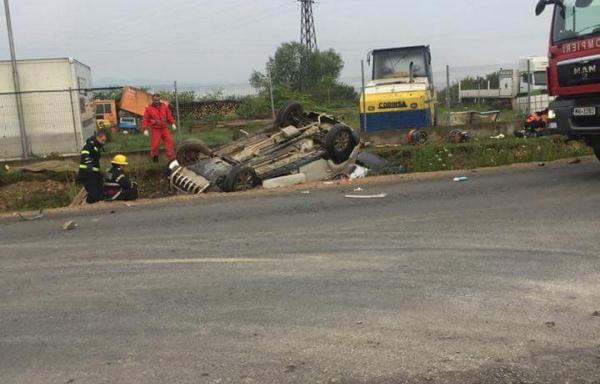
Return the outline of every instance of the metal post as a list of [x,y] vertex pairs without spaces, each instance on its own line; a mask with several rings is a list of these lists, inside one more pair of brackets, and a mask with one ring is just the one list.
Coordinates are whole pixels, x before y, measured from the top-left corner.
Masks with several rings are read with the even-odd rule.
[[21,139],[22,154],[25,160],[28,158],[31,152],[27,137],[23,109],[22,100],[20,92],[20,84],[16,59],[11,20],[9,4],[9,0],[4,0],[7,28],[11,57],[12,70],[15,95],[16,100],[17,114]]
[[72,87],[69,87],[69,94],[70,102],[72,113],[73,127],[74,131],[75,147],[75,153],[78,153],[80,149],[80,142],[78,138],[77,120],[76,119],[74,104],[73,93]]
[[527,98],[528,102],[527,109],[527,114],[531,114],[531,83],[532,79],[531,70],[531,60],[527,58],[527,93],[528,97]]
[[269,87],[270,97],[272,112],[273,120],[277,119],[276,118],[275,104],[274,101],[273,86],[271,72],[271,67],[268,63],[267,68],[267,70],[269,83]]
[[366,98],[366,90],[365,79],[364,64],[364,60],[361,60],[361,64],[362,84],[362,120],[363,118],[362,130],[363,132],[367,132],[367,119]]
[[177,124],[178,130],[178,137],[181,142],[182,129],[182,127],[180,124],[180,113],[178,95],[177,81],[174,81],[174,95],[175,99],[176,117]]
[[451,95],[450,74],[450,68],[448,64],[446,67],[446,78],[447,82],[446,93],[446,126],[450,126],[450,122],[451,102]]

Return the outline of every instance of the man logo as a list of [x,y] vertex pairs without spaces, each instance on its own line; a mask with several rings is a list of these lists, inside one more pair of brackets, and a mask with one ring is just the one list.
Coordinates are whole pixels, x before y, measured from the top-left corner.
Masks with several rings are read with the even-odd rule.
[[598,72],[598,69],[596,64],[587,64],[585,65],[584,65],[573,68],[573,75],[583,77],[581,78],[586,79],[590,77],[590,75],[594,74]]

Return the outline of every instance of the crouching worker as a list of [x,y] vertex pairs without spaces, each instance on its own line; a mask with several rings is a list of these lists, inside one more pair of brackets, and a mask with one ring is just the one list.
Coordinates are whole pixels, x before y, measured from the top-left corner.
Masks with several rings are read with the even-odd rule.
[[123,155],[116,155],[111,162],[112,166],[106,173],[104,183],[104,191],[105,199],[109,201],[114,201],[118,200],[123,201],[130,201],[138,199],[138,193],[137,184],[130,181],[129,177],[124,172],[124,167],[128,165],[127,157]]
[[102,131],[97,131],[94,136],[87,139],[80,153],[80,159],[79,172],[77,176],[77,181],[83,185],[87,193],[87,203],[92,204],[103,200],[103,177],[100,171],[100,163],[101,151],[107,139],[106,133]]

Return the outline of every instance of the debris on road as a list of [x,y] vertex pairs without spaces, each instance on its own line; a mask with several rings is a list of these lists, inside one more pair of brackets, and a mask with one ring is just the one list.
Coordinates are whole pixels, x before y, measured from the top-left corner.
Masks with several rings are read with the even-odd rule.
[[17,213],[17,214],[21,219],[23,221],[33,221],[41,219],[44,215],[43,213],[43,209],[40,209],[37,215],[28,217],[21,214],[22,213]]
[[353,199],[375,199],[388,197],[386,193],[380,193],[382,194],[370,195],[345,195],[346,198]]
[[568,161],[568,164],[578,164],[582,162],[583,161],[579,158],[574,158],[576,159],[572,159]]
[[545,325],[549,328],[554,328],[556,325],[557,324],[553,321],[549,321],[551,322],[546,322]]
[[539,168],[540,167],[544,167],[546,164],[543,162],[539,162],[541,163],[538,163]]
[[461,177],[456,177],[452,180],[455,182],[463,182],[468,181],[469,178],[465,176],[459,176]]
[[360,192],[364,191],[364,189],[359,187],[357,188],[356,189],[355,187],[354,192]]
[[78,226],[79,225],[75,222],[71,220],[63,224],[63,230],[68,231],[76,229]]
[[592,313],[592,317],[600,317],[600,311],[596,311]]
[[310,191],[302,191],[299,193],[307,195],[311,193]]
[[366,168],[359,165],[356,165],[352,166],[351,171],[349,175],[349,179],[352,180],[365,178],[369,174],[369,170]]

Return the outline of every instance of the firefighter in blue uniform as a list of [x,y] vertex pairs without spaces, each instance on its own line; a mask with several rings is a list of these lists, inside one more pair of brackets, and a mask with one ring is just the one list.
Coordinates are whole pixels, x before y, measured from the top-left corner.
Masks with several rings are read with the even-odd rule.
[[131,182],[128,176],[124,172],[124,167],[128,165],[128,161],[126,156],[120,154],[113,157],[111,163],[112,167],[106,171],[104,182],[104,195],[107,200],[113,201],[117,200],[126,201],[136,200],[138,197],[138,191],[136,182]]
[[80,153],[80,159],[79,172],[77,177],[77,181],[82,183],[87,193],[87,203],[92,204],[103,200],[103,177],[101,173],[100,166],[101,151],[107,139],[106,133],[102,131],[97,131],[92,137],[88,138]]

